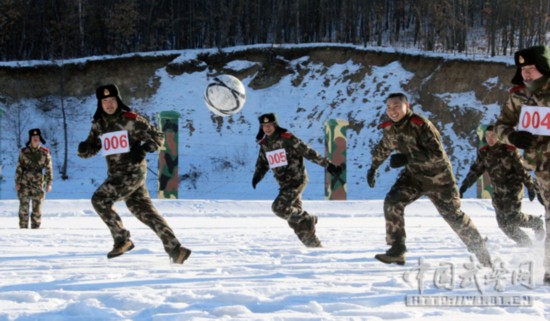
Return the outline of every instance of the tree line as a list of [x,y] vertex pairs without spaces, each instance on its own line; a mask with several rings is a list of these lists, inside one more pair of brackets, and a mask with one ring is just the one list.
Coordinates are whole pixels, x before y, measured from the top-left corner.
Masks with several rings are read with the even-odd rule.
[[88,56],[134,52],[199,48],[215,48],[262,43],[301,43],[322,42],[349,43],[367,46],[390,46],[447,52],[481,52],[490,55],[508,55],[519,48],[546,43],[545,34],[550,28],[550,1],[546,0],[156,0],[0,0],[0,60],[54,60]]

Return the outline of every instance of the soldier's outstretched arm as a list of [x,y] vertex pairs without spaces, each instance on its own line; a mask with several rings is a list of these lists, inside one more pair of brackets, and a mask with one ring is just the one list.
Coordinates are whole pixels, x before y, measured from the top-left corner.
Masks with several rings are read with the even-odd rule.
[[375,186],[375,179],[377,171],[379,167],[388,157],[394,149],[392,142],[385,134],[381,140],[374,148],[372,152],[371,161],[371,165],[367,172],[367,177],[366,175],[368,185],[372,188]]
[[523,162],[521,157],[518,152],[514,152],[512,165],[517,178],[529,189],[530,188],[537,188],[534,179],[523,165]]
[[269,165],[267,161],[266,157],[262,150],[260,149],[256,164],[252,182],[253,188],[255,188],[257,184],[261,181],[269,169]]
[[462,182],[461,186],[466,188],[467,189],[473,185],[477,180],[486,170],[486,169],[483,162],[482,156],[478,153],[476,159],[472,165],[471,166],[469,171],[466,176]]
[[372,152],[371,161],[371,167],[375,172],[383,162],[387,159],[394,149],[394,147],[390,140],[384,135],[380,142],[375,146]]
[[292,144],[299,152],[306,159],[323,167],[326,167],[330,163],[328,159],[320,154],[300,139],[294,136],[292,139]]
[[16,167],[15,180],[16,190],[18,190],[21,184],[23,171],[22,162],[22,153],[19,154],[18,162]]
[[54,176],[53,178],[53,173],[52,158],[50,152],[48,151],[46,158],[46,162],[47,162],[46,166],[45,175],[45,182],[48,189],[51,190],[51,187],[53,182]]
[[161,147],[164,142],[164,133],[149,123],[146,119],[139,115],[136,120],[136,124],[135,128],[136,132],[135,135],[142,143],[142,147],[145,151],[150,153],[156,151]]
[[540,191],[536,181],[530,174],[528,170],[524,166],[520,155],[516,152],[514,156],[513,166],[514,166],[516,172],[516,176],[524,185],[527,190],[530,201],[533,201],[537,197],[540,203],[544,206],[544,202],[541,201]]

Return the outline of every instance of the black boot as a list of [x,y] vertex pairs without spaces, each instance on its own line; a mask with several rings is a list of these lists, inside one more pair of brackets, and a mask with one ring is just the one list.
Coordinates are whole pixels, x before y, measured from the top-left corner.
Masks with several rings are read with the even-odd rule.
[[172,263],[181,264],[183,264],[185,260],[189,257],[192,251],[180,245],[181,246],[176,247],[170,254],[170,256]]
[[28,219],[24,220],[26,219],[20,219],[19,221],[19,225],[20,229],[27,229],[29,228],[29,224]]
[[384,263],[389,264],[394,263],[400,265],[405,265],[406,261],[405,256],[407,249],[404,243],[400,242],[395,242],[386,252],[385,254],[376,254],[375,257],[378,260]]
[[483,239],[477,244],[473,246],[468,246],[468,248],[469,252],[474,253],[480,263],[485,267],[491,267],[492,265],[491,258],[486,246],[487,238]]
[[310,215],[306,212],[304,212],[304,218],[300,221],[298,223],[289,221],[289,226],[293,229],[295,233],[303,244],[307,247],[313,248],[318,247],[323,247],[320,241],[315,234],[316,230],[315,224],[316,225],[318,221],[318,217],[314,215]]
[[107,254],[107,258],[111,259],[112,258],[119,256],[133,249],[134,245],[132,241],[128,239],[129,240],[116,240],[114,244],[113,249]]

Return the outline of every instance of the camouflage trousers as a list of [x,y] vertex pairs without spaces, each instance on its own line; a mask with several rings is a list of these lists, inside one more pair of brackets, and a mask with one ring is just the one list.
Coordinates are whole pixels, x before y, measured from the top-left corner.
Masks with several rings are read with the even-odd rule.
[[521,212],[521,201],[523,197],[523,185],[519,185],[516,187],[512,187],[508,186],[504,189],[494,186],[494,190],[492,200],[493,207],[495,208],[496,218],[499,228],[511,239],[521,246],[530,246],[532,243],[530,237],[520,228],[529,228],[533,229],[542,224],[542,220],[538,217]]
[[550,171],[547,169],[542,171],[535,171],[535,175],[537,179],[537,183],[539,187],[540,193],[542,197],[544,202],[545,212],[545,225],[546,233],[545,244],[544,259],[543,263],[544,267],[546,273],[550,273]]
[[272,211],[279,217],[289,222],[297,222],[303,219],[304,212],[302,208],[302,194],[307,184],[303,182],[303,184],[296,186],[286,186],[284,185],[280,186],[279,193],[278,195],[272,204]]
[[105,181],[95,192],[92,197],[92,204],[95,210],[108,227],[115,243],[125,241],[130,238],[130,232],[124,228],[123,223],[120,217],[114,209],[114,203],[121,200],[124,200],[128,208],[133,215],[155,232],[162,242],[166,253],[170,254],[175,249],[179,247],[180,243],[166,221],[153,206],[149,193],[145,185],[145,181],[144,177],[123,176],[109,176]]
[[44,193],[35,193],[31,195],[24,193],[18,193],[19,203],[20,201],[19,210],[19,228],[29,228],[29,205],[32,201],[31,226],[31,228],[39,228],[41,224],[41,215],[42,217],[41,209],[42,203],[45,197]]
[[303,244],[309,247],[318,247],[321,243],[315,234],[316,230],[316,218],[306,212],[302,208],[302,194],[306,187],[307,183],[296,186],[280,186],[279,193],[272,205],[272,211],[279,217],[287,221],[289,225]]
[[386,241],[388,245],[401,244],[405,244],[406,236],[404,217],[404,211],[405,207],[424,195],[428,197],[434,205],[440,214],[467,247],[470,252],[476,252],[478,248],[484,248],[484,241],[476,227],[468,215],[461,211],[460,206],[460,199],[458,189],[455,182],[450,179],[442,184],[426,183],[414,178],[408,171],[404,171],[399,177],[386,196],[384,202],[384,213],[386,224]]

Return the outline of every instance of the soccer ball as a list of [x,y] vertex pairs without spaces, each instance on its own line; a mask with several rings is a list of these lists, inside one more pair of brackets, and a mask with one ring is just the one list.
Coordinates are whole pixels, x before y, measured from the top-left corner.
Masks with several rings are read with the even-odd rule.
[[212,81],[207,85],[204,95],[206,105],[210,111],[219,116],[229,116],[238,112],[243,108],[246,98],[245,89],[241,81],[237,78],[233,76],[224,74],[214,77]]

